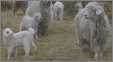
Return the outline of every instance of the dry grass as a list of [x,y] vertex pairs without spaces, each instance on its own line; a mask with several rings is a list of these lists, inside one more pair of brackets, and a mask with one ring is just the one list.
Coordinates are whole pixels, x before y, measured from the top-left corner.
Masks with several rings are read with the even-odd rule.
[[[31,60],[94,60],[91,54],[86,54],[88,55],[82,54],[84,55],[80,54],[79,46],[78,48],[76,38],[75,34],[76,35],[74,32],[75,24],[73,18],[66,17],[64,18],[68,18],[62,21],[56,21],[54,26],[53,26],[52,30],[50,30],[46,36],[40,37],[38,41],[36,41],[37,46],[37,48],[38,46],[37,51],[34,51],[32,48]],[[19,30],[19,26],[21,19],[22,16],[13,16],[11,11],[11,13],[9,13],[9,11],[5,12],[2,13],[2,14],[5,19],[3,19],[4,24],[3,22],[4,27],[2,28],[9,27],[16,32],[20,31]],[[105,52],[104,60],[111,60],[112,56],[111,43],[111,35],[110,35],[107,45],[108,48],[107,49]],[[24,53],[23,49],[20,48],[17,50],[18,54],[16,58],[16,60],[23,60]],[[7,54],[6,50],[2,47],[0,48],[0,52],[2,55],[2,59],[5,60],[7,55]]]

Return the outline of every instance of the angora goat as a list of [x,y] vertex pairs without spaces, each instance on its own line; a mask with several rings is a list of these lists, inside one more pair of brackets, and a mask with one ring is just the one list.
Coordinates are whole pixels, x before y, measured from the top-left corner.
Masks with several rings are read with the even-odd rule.
[[20,26],[20,30],[24,31],[22,30],[28,30],[28,28],[33,28],[35,31],[35,39],[37,35],[38,37],[38,30],[39,24],[41,21],[41,14],[40,13],[36,13],[36,15],[35,13],[33,17],[28,16],[30,15],[25,15],[22,19]]
[[33,17],[35,13],[39,13],[40,11],[40,1],[28,1],[28,6],[25,12],[25,15],[29,15],[29,16]]
[[[24,14],[31,16],[32,17],[35,15],[33,14],[40,13],[41,15],[41,21],[38,26],[38,31],[39,35],[45,35],[48,30],[49,26],[50,22],[51,24],[50,17],[50,12],[49,7],[50,9],[50,1],[45,1],[41,0],[43,1],[31,1],[31,3],[26,10],[26,13]],[[36,24],[38,24],[37,22]]]
[[[81,2],[77,2],[75,5],[75,8],[76,12],[80,11],[83,7],[82,3]],[[76,10],[77,9],[79,10]]]
[[55,17],[56,18],[60,18],[58,19],[63,20],[64,8],[64,4],[61,2],[57,1],[54,5],[54,11],[55,15],[54,13]]
[[91,2],[89,3],[84,7],[86,8],[81,9],[77,15],[76,16],[76,25],[78,33],[80,48],[82,51],[91,51],[95,53],[95,59],[97,60],[102,58],[103,57],[104,45],[105,47],[107,32],[108,28],[110,28],[109,24],[110,25],[106,14],[105,13],[103,8],[101,8],[103,7],[98,4],[100,3],[95,2]]
[[25,47],[24,48],[25,53],[25,57],[28,57],[30,52],[31,47],[34,46],[36,50],[36,46],[33,41],[34,30],[31,28],[27,29],[29,30],[22,31],[15,33],[9,28],[5,28],[7,29],[4,29],[3,33],[3,37],[4,43],[5,44],[8,51],[8,57],[6,58],[10,59],[11,55],[15,53],[16,49],[14,48],[21,46]]

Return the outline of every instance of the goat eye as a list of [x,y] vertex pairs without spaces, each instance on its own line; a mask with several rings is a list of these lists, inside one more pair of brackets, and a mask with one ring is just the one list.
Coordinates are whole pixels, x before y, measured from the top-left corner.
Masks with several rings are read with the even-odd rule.
[[7,31],[7,35],[9,32],[10,31]]
[[83,15],[86,17],[84,18],[88,18],[88,15],[87,14]]

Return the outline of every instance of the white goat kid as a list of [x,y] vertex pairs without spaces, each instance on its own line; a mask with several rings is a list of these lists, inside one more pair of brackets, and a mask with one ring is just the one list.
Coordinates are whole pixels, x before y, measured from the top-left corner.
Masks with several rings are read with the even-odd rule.
[[11,55],[15,53],[14,52],[17,50],[15,48],[19,46],[23,46],[24,47],[25,55],[26,59],[29,55],[30,51],[30,49],[32,46],[35,47],[36,50],[36,46],[33,41],[33,36],[35,32],[34,31],[32,28],[27,29],[29,30],[22,31],[15,33],[9,28],[5,28],[7,29],[4,29],[3,34],[3,39],[8,51],[8,57],[6,58],[10,59]]

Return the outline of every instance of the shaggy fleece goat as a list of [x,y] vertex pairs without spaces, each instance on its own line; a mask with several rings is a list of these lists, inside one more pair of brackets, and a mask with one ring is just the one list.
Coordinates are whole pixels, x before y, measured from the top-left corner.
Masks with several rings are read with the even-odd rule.
[[81,2],[77,2],[75,5],[75,8],[79,10],[77,12],[81,10],[83,7]]
[[[38,38],[38,28],[39,24],[41,21],[41,14],[40,13],[36,13],[36,15],[35,13],[33,17],[28,16],[30,15],[25,15],[22,19],[20,26],[20,30],[24,31],[22,30],[28,30],[29,28],[33,28],[35,31],[35,39],[37,35]],[[36,33],[37,33],[37,34],[36,35]]]
[[63,3],[58,1],[54,4],[54,8],[55,18],[57,17],[58,18],[61,20],[63,20],[64,7]]
[[27,30],[28,28],[32,28],[36,31],[37,31],[38,25],[41,21],[40,18],[41,20],[41,14],[40,13],[36,13],[36,15],[35,13],[33,17],[28,16],[30,15],[25,15],[22,19],[20,26],[20,30]]
[[3,37],[4,43],[5,44],[8,51],[8,57],[6,58],[10,59],[11,55],[15,53],[16,49],[15,48],[19,46],[23,46],[24,48],[25,53],[25,57],[28,57],[30,52],[30,49],[33,45],[36,49],[36,46],[33,41],[33,36],[35,32],[34,31],[32,28],[27,29],[29,30],[22,31],[15,33],[9,28],[5,28],[7,29],[4,29],[3,33]]
[[104,11],[103,7],[98,4],[100,3],[95,2],[91,2],[89,3],[84,7],[86,8],[81,9],[79,12],[76,16],[76,24],[77,30],[78,34],[77,32],[79,39],[80,49],[83,51],[91,51],[95,53],[94,55],[96,60],[101,59],[103,56],[104,47],[106,42],[107,30],[109,27],[110,29],[110,26],[107,16]]
[[28,16],[32,17],[35,15],[33,14],[40,13],[41,15],[41,21],[42,22],[38,23],[35,24],[39,24],[38,27],[38,31],[39,35],[45,35],[45,34],[48,30],[50,22],[51,24],[50,17],[50,9],[49,11],[50,5],[50,1],[45,1],[41,0],[43,1],[31,1],[31,3],[26,10],[25,15],[30,15]]

